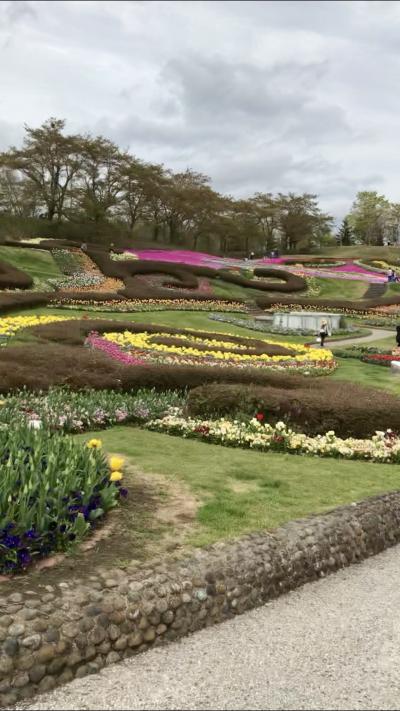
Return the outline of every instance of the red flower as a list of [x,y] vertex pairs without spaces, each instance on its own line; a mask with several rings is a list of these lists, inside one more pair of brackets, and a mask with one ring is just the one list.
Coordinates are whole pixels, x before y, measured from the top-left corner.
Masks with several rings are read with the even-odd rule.
[[265,416],[262,412],[258,412],[256,415],[256,419],[260,422],[263,422],[265,418]]

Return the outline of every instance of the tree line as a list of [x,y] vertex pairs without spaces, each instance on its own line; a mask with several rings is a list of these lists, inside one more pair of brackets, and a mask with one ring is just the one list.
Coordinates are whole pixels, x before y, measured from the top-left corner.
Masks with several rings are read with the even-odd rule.
[[375,191],[360,191],[357,195],[349,213],[344,219],[338,233],[338,239],[343,246],[354,244],[362,244],[380,246],[400,243],[400,203],[391,202],[384,196],[379,194]]
[[316,195],[308,194],[258,192],[247,199],[236,199],[213,190],[209,177],[189,169],[183,172],[174,172],[161,165],[143,161],[104,137],[66,133],[64,119],[50,118],[38,128],[26,126],[22,147],[12,147],[0,154],[0,216],[46,220],[52,225],[89,225],[93,228],[89,234],[107,233],[107,227],[117,229],[131,244],[144,235],[156,244],[180,245],[193,249],[207,249],[224,253],[265,253],[277,248],[285,252],[308,250],[330,240],[333,218],[320,210]]

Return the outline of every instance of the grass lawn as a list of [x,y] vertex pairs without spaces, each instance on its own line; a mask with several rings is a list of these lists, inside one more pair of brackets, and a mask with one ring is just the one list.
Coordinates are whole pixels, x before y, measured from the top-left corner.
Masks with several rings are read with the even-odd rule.
[[[258,338],[265,338],[272,341],[289,341],[295,343],[302,343],[307,342],[307,338],[300,336],[287,336],[279,334],[273,334],[263,333],[237,326],[232,324],[214,321],[208,318],[208,312],[178,311],[163,311],[132,313],[95,312],[82,309],[58,309],[45,308],[29,309],[18,312],[14,312],[9,316],[20,315],[47,315],[51,314],[68,317],[78,317],[87,316],[94,319],[123,320],[124,321],[157,324],[173,327],[203,330],[213,332],[227,333]],[[230,314],[240,319],[249,317],[244,313]],[[17,343],[14,338],[13,343]]]
[[77,437],[84,441],[92,437],[100,437],[106,452],[124,454],[137,470],[148,475],[162,475],[184,485],[199,501],[195,526],[188,542],[199,547],[224,538],[230,538],[257,530],[274,528],[290,520],[328,510],[341,504],[353,502],[381,492],[398,489],[400,485],[400,473],[399,466],[273,453],[264,453],[223,447],[128,427],[119,426],[105,431],[87,433]]
[[326,278],[317,278],[316,280],[320,288],[320,292],[316,299],[342,299],[357,300],[362,299],[370,283],[364,281]]
[[361,245],[353,245],[355,246],[343,247],[333,247],[325,248],[318,252],[317,256],[342,257],[358,259],[366,258],[379,259],[386,261],[391,259],[393,260],[400,259],[400,251],[399,247],[385,247]]
[[[392,374],[389,368],[378,365],[364,363],[357,359],[347,358],[337,358],[339,368],[332,374],[327,376],[336,380],[348,380],[352,382],[363,386],[384,389],[395,395],[400,396],[400,382],[399,377]],[[375,342],[371,343],[371,345],[375,345]]]
[[0,246],[0,259],[3,259],[18,268],[34,277],[43,280],[50,278],[60,278],[62,275],[51,254],[47,251],[43,250],[8,247]]

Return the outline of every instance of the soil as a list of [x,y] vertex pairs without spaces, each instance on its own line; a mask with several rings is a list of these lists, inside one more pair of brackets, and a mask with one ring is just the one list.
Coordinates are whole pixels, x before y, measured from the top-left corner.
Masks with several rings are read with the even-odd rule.
[[185,540],[196,526],[195,519],[199,503],[187,489],[183,483],[171,480],[158,474],[144,474],[131,465],[125,467],[124,485],[129,491],[128,498],[106,516],[104,522],[93,534],[80,544],[76,551],[68,555],[57,555],[39,562],[22,575],[2,579],[0,583],[0,594],[5,595],[15,590],[16,583],[19,591],[30,590],[47,585],[53,585],[73,578],[81,578],[98,567],[105,568],[112,568],[135,564],[139,566],[144,562],[161,555],[182,553],[186,549]]

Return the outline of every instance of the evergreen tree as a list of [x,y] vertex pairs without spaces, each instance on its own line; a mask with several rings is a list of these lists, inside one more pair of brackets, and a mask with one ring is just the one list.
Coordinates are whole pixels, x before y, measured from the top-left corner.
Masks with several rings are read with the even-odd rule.
[[342,246],[350,246],[353,242],[353,232],[349,224],[347,216],[345,217],[339,230],[338,234],[338,238]]

